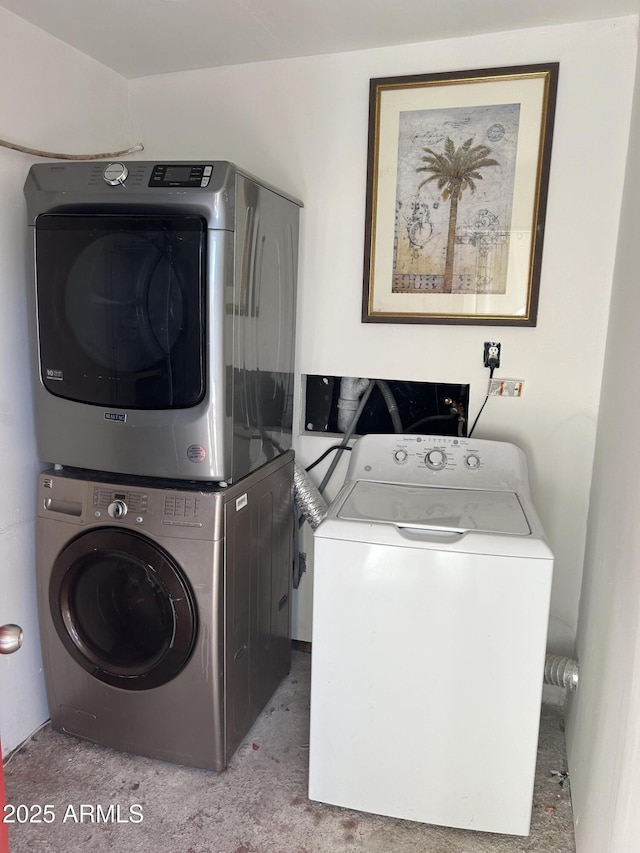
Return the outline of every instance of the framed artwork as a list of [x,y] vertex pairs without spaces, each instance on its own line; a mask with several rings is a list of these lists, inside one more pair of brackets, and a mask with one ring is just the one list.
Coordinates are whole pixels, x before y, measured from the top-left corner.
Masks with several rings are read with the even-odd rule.
[[536,326],[548,182],[559,64],[549,64],[376,79],[370,81],[369,132],[363,305],[362,322],[420,323]]

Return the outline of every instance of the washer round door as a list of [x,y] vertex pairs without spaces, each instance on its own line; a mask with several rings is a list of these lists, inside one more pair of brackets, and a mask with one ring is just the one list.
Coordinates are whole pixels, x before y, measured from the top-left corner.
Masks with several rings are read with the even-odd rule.
[[197,614],[194,597],[187,581],[176,562],[157,544],[135,532],[110,528],[98,528],[80,535],[64,547],[53,564],[49,592],[51,614],[59,637],[73,658],[97,679],[127,690],[141,690],[157,687],[170,681],[182,670],[192,653],[197,633]]

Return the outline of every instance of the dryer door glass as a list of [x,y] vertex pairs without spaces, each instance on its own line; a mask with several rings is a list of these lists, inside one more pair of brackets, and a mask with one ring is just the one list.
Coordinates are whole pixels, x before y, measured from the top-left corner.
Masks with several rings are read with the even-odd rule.
[[51,575],[49,601],[53,620],[60,639],[76,661],[100,680],[123,688],[136,690],[159,686],[175,677],[189,659],[196,637],[196,613],[193,596],[184,576],[173,560],[156,544],[132,532],[101,528],[89,532],[72,541],[56,559]]
[[156,409],[191,407],[199,402],[204,396],[206,222],[198,216],[75,214],[44,214],[36,220],[36,281],[40,364],[42,383],[52,394],[72,400],[113,408]]

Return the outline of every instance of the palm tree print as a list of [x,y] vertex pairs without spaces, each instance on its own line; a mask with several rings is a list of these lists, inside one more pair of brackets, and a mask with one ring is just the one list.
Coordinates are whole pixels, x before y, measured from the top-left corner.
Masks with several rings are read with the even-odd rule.
[[419,161],[424,164],[416,167],[416,172],[428,172],[433,173],[420,184],[419,189],[426,184],[435,181],[444,201],[450,200],[450,206],[443,287],[442,293],[452,293],[456,229],[457,225],[458,207],[464,191],[468,189],[473,194],[476,188],[475,182],[484,179],[479,170],[492,166],[500,166],[499,162],[489,156],[492,152],[490,148],[482,144],[474,146],[472,138],[464,142],[458,149],[448,136],[444,144],[444,154],[439,154],[430,148],[423,148],[424,154]]

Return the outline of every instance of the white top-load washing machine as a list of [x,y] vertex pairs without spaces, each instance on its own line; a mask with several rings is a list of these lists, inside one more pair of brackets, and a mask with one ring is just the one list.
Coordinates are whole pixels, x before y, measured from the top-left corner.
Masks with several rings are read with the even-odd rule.
[[345,484],[315,533],[309,796],[313,800],[384,815],[447,826],[519,835],[529,834],[543,679],[553,558],[531,500],[525,455],[517,446],[503,442],[439,436],[366,435],[354,446]]

